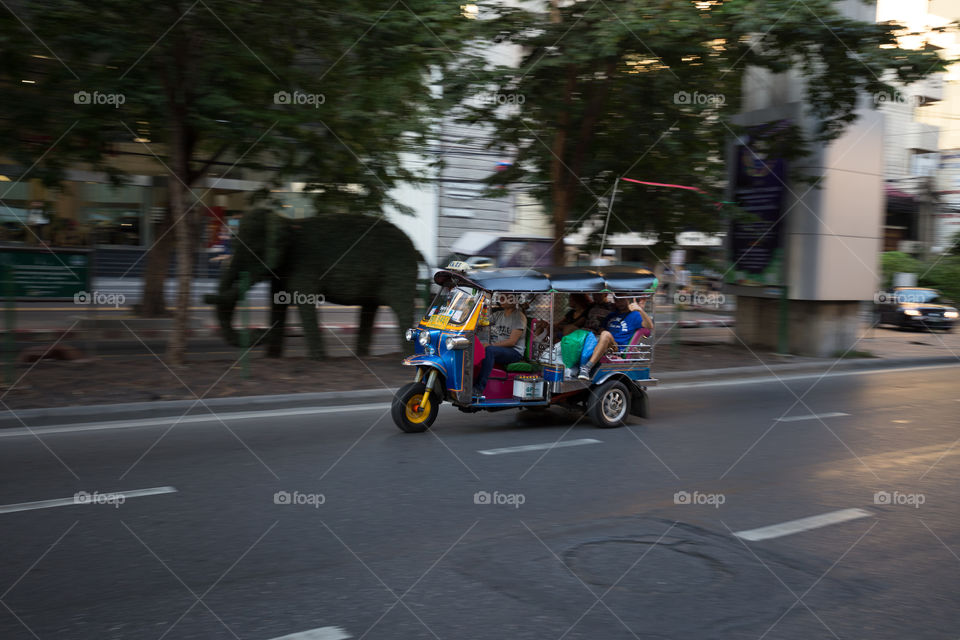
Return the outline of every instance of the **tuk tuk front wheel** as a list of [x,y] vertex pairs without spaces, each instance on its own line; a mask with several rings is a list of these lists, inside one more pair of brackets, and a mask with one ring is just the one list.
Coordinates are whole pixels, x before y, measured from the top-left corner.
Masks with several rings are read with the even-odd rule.
[[587,413],[593,422],[600,428],[612,428],[624,426],[630,410],[632,398],[630,392],[623,383],[615,380],[610,380],[599,386],[590,390],[587,405]]
[[392,402],[391,413],[394,421],[398,428],[407,433],[416,433],[423,432],[430,428],[437,416],[441,400],[434,391],[428,395],[425,402],[424,397],[427,388],[423,382],[414,382],[406,384],[398,390]]

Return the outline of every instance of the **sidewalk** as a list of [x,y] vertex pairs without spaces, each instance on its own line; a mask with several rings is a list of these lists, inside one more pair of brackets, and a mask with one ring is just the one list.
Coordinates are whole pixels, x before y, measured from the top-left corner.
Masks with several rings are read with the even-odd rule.
[[[382,390],[388,398],[390,391],[413,378],[411,370],[400,365],[401,354],[393,353],[360,359],[352,356],[313,361],[301,356],[267,360],[258,352],[251,353],[247,372],[238,360],[241,351],[225,348],[222,353],[203,359],[195,358],[183,369],[171,370],[157,356],[147,355],[97,358],[91,361],[42,361],[17,367],[13,386],[5,385],[1,401],[12,410],[124,403],[183,401],[196,404],[198,410],[207,411],[199,400],[231,398],[244,405],[256,403],[256,397],[305,393],[304,399],[323,392],[332,392],[334,399],[354,390]],[[960,362],[960,334],[911,333],[885,329],[868,330],[850,355],[861,356],[867,352],[874,357],[808,358],[750,351],[731,342],[731,329],[703,329],[704,340],[687,339],[687,332],[674,342],[668,333],[658,342],[652,369],[655,377],[664,381],[745,378],[803,372],[952,363]],[[0,417],[0,424],[8,425],[12,416]]]

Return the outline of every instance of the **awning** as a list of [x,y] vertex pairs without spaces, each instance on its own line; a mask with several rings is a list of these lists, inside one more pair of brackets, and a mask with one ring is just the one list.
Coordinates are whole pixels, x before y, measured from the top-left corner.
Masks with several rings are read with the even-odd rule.
[[462,235],[451,245],[450,249],[452,253],[472,256],[480,254],[485,249],[498,240],[500,236],[485,232],[469,231]]

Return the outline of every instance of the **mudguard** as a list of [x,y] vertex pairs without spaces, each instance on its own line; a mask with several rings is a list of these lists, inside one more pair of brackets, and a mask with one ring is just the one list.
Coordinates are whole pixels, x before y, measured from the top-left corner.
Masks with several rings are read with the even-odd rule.
[[645,419],[649,417],[649,408],[648,397],[646,391],[634,385],[632,390],[630,414]]

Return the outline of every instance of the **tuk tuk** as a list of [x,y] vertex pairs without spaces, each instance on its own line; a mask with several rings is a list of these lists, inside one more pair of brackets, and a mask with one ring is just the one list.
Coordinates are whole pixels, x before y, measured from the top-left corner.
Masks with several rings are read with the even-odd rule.
[[[406,432],[424,432],[434,423],[441,403],[445,400],[464,412],[546,408],[557,404],[584,411],[599,428],[624,426],[629,414],[647,418],[647,387],[657,385],[649,370],[654,357],[650,326],[635,331],[628,343],[605,354],[585,380],[564,363],[557,325],[565,313],[571,293],[591,294],[594,299],[610,297],[648,301],[657,289],[657,278],[647,269],[627,266],[511,268],[472,271],[465,263],[452,263],[433,276],[440,290],[416,328],[406,330],[406,340],[413,343],[414,355],[404,358],[403,365],[415,368],[414,380],[397,390],[390,409],[397,427]],[[526,317],[522,360],[503,367],[495,365],[481,396],[474,395],[473,384],[486,353],[481,339],[489,329],[489,316],[498,296],[512,295]]]

